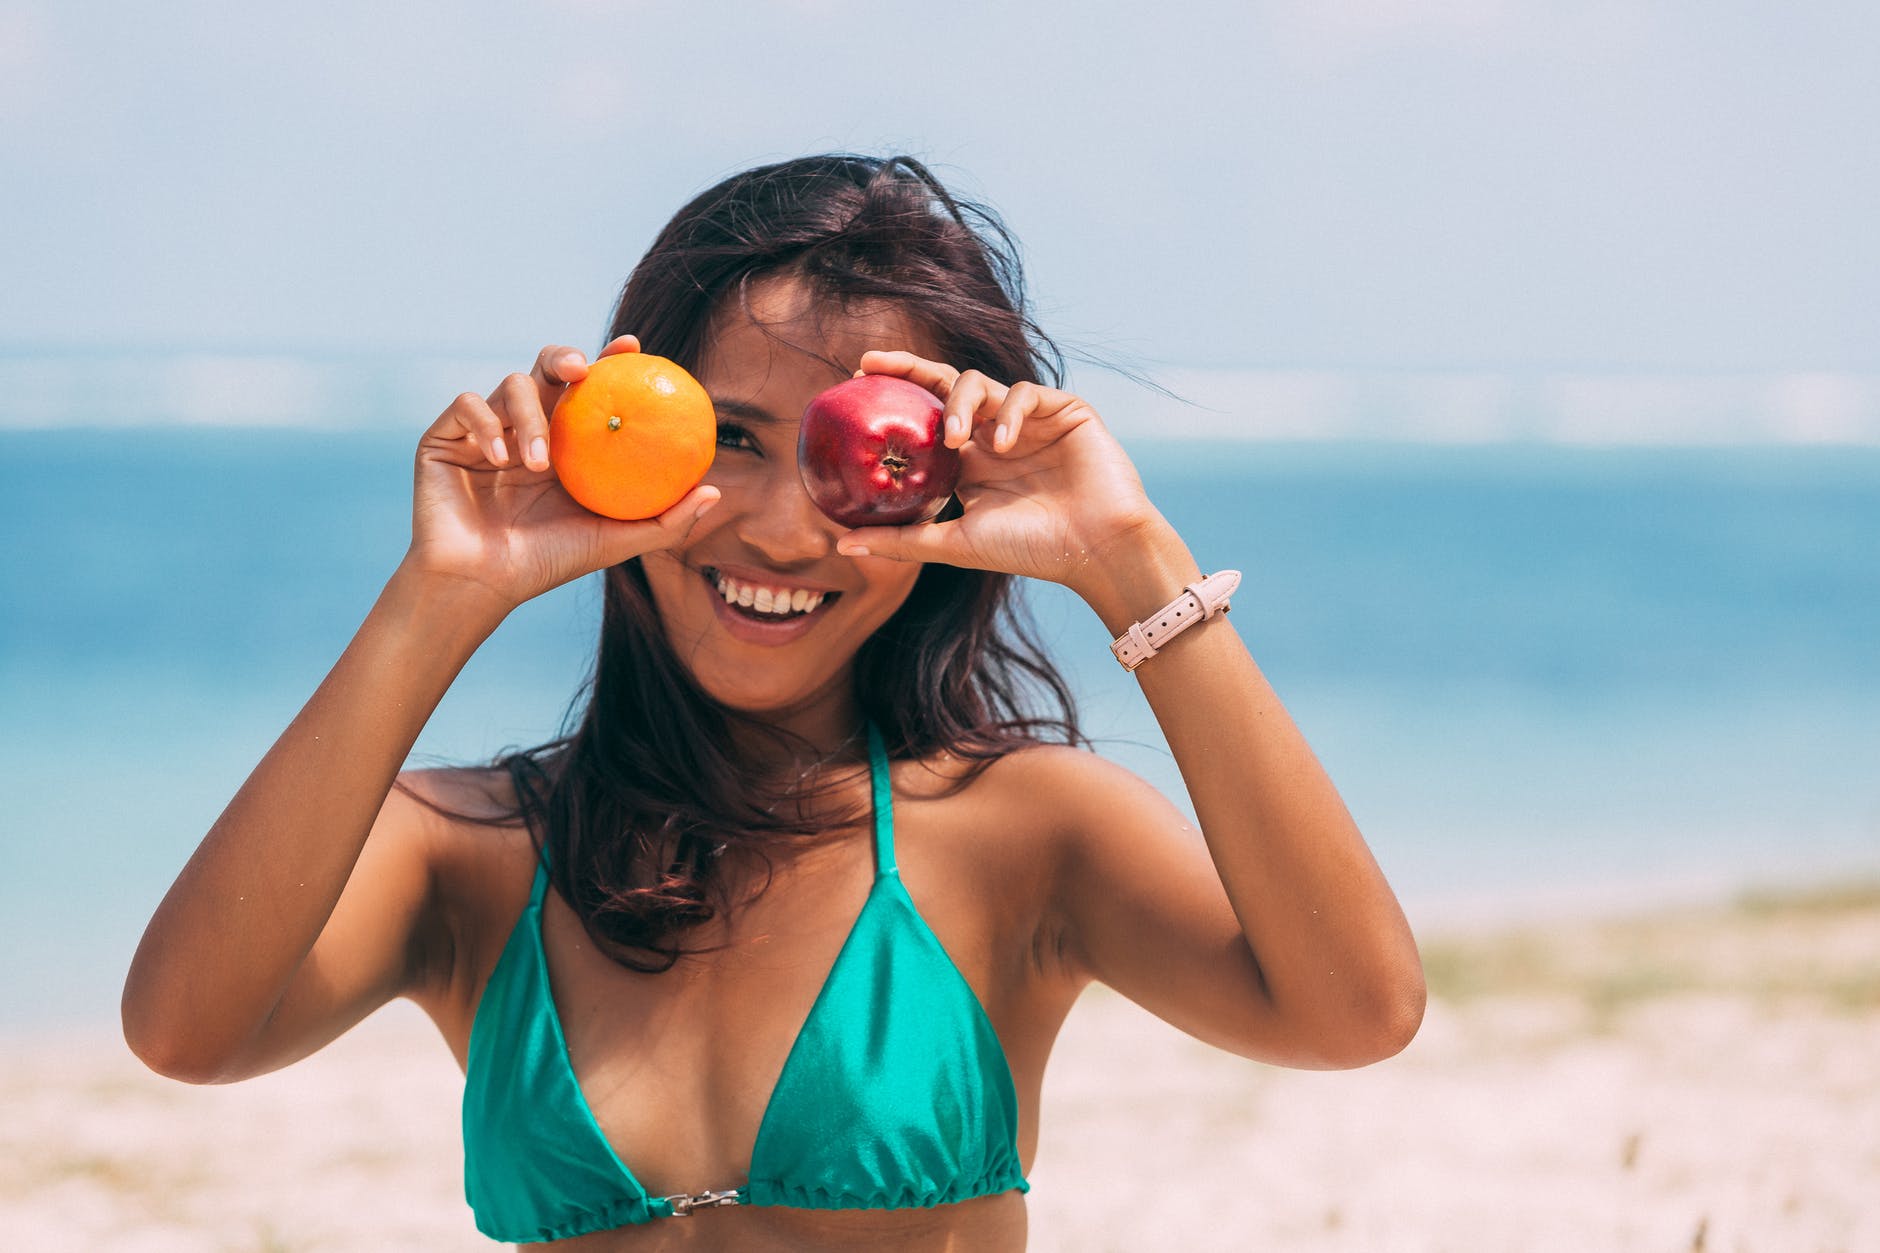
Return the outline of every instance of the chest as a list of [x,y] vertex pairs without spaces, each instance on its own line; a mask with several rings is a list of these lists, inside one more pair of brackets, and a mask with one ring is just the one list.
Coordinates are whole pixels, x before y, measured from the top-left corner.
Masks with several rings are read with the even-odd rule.
[[[1022,911],[996,883],[972,837],[947,827],[945,814],[904,805],[892,868],[883,873],[867,840],[845,840],[776,862],[767,889],[726,920],[701,927],[686,940],[696,951],[668,971],[648,975],[621,966],[596,947],[566,904],[551,891],[519,918],[518,927],[537,926],[542,993],[534,996],[550,1047],[556,1034],[566,1062],[559,1088],[651,1196],[758,1186],[773,1172],[799,1187],[801,1170],[780,1165],[816,1158],[818,1142],[842,1137],[856,1120],[899,1120],[885,1143],[912,1136],[947,1146],[982,1135],[989,1098],[994,1121],[1016,1117],[1014,1087],[1001,1038],[1018,1025],[1009,1008],[1026,999]],[[875,1186],[896,1187],[900,1164],[883,1162]]]

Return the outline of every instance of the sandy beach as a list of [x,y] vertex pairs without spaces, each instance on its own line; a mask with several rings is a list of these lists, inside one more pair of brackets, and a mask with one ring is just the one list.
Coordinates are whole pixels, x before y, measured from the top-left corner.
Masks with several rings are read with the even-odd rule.
[[[1433,1000],[1420,1036],[1400,1057],[1362,1071],[1324,1074],[1270,1069],[1211,1052],[1107,993],[1087,995],[1067,1026],[1047,1079],[1041,1148],[1031,1178],[1032,1248],[1044,1250],[1855,1250],[1880,1247],[1880,887],[1767,896],[1640,916],[1424,937]],[[477,1235],[462,1200],[457,1125],[460,1076],[420,1013],[400,1004],[381,1013],[320,1055],[282,1073],[232,1088],[193,1089],[148,1075],[107,1029],[6,1037],[0,1080],[0,1244],[25,1250],[471,1250],[497,1247]]]

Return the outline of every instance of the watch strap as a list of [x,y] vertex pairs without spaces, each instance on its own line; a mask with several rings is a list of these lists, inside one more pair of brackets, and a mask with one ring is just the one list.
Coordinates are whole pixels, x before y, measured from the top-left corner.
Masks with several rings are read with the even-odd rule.
[[1241,581],[1241,571],[1224,570],[1187,585],[1182,593],[1146,620],[1132,623],[1128,630],[1112,642],[1111,650],[1125,670],[1132,671],[1165,647],[1174,638],[1192,626],[1226,612],[1230,607],[1229,599]]

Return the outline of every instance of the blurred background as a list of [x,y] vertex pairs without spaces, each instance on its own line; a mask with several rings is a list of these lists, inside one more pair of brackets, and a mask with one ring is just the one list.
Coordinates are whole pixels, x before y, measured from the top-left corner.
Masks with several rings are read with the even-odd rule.
[[[1246,571],[1232,617],[1343,790],[1422,936],[1434,1001],[1412,1048],[1355,1076],[1247,1067],[1096,991],[1082,1000],[1051,1061],[1031,1204],[1033,1248],[1589,1249],[1880,1248],[1872,1042],[1880,999],[1880,281],[1880,8],[1850,0],[1712,5],[1679,0],[1172,0],[1158,5],[822,0],[255,4],[0,0],[0,1025],[0,1230],[20,1246],[125,1250],[479,1248],[461,1197],[456,1075],[417,1010],[394,1006],[306,1063],[230,1089],[187,1089],[144,1072],[116,1033],[117,992],[141,927],[206,828],[331,665],[405,549],[414,441],[456,393],[487,390],[549,342],[597,347],[614,294],[660,224],[689,197],[739,168],[815,151],[910,152],[1002,215],[1022,244],[1038,315],[1205,567]],[[522,608],[469,667],[423,734],[417,762],[470,762],[554,735],[589,666],[599,595],[589,579]],[[1187,803],[1156,727],[1089,610],[1038,587],[1031,624],[1073,677],[1096,745]]]
[[[126,960],[153,906],[226,799],[332,663],[404,548],[414,438],[459,390],[487,390],[550,341],[596,347],[613,295],[661,222],[694,193],[746,165],[826,149],[913,153],[1001,214],[1022,243],[1038,312],[1205,566],[1247,571],[1233,617],[1328,764],[1421,927],[1858,878],[1880,872],[1880,234],[1874,7],[1484,0],[945,6],[815,0],[704,7],[621,2],[139,6],[0,0],[0,579],[2,1021],[108,1022]],[[421,760],[472,760],[553,734],[588,665],[598,597],[590,580],[521,610],[464,675],[420,743]],[[1180,798],[1180,780],[1093,614],[1040,588],[1036,624],[1076,679],[1098,744]]]

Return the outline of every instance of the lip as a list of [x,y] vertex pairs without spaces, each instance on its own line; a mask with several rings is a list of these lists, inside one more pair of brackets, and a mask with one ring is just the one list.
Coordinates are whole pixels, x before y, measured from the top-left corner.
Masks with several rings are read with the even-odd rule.
[[[764,646],[782,646],[799,639],[812,630],[840,596],[831,589],[819,588],[809,584],[790,584],[824,592],[825,599],[815,610],[773,622],[755,620],[733,610],[720,594],[710,572],[702,567],[697,572],[719,622],[731,636],[743,642]],[[739,581],[780,586],[782,581],[741,573],[737,568],[718,566],[712,568]]]
[[795,578],[782,579],[773,572],[757,568],[712,562],[705,562],[693,567],[701,571],[715,571],[741,582],[761,586],[781,587],[786,586],[793,590],[800,587],[811,592],[828,593],[843,590],[834,586]]

